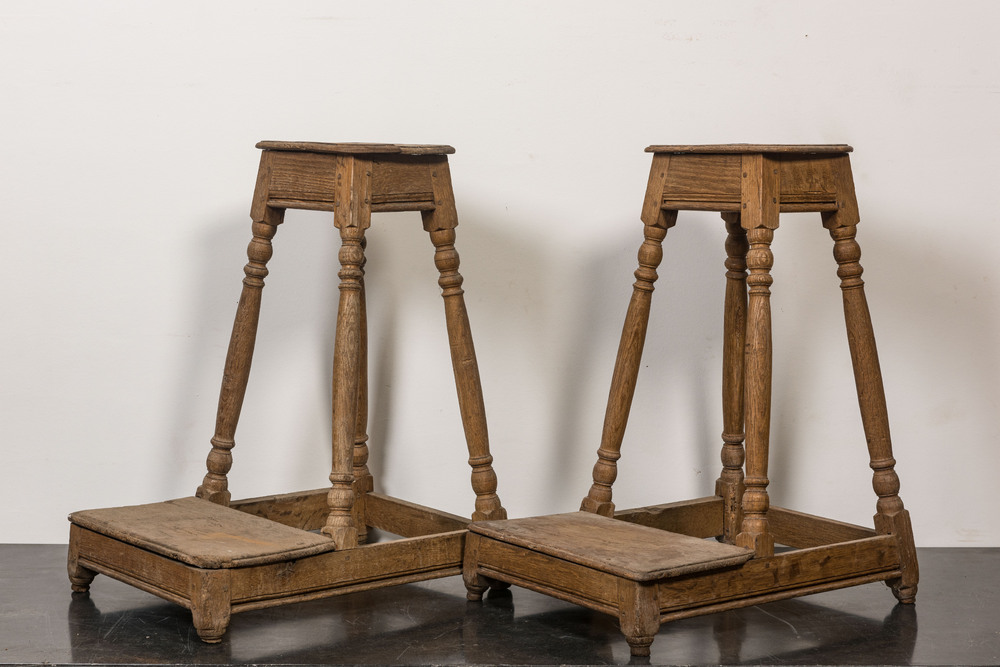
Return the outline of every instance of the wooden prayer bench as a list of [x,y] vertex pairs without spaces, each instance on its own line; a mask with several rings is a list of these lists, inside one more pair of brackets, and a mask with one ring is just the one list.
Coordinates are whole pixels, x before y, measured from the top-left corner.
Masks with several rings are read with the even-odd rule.
[[[207,473],[195,497],[137,506],[82,511],[71,514],[68,570],[74,593],[86,593],[99,572],[191,609],[197,633],[205,642],[221,642],[232,613],[345,593],[459,574],[468,519],[377,493],[368,466],[367,324],[364,279],[366,231],[373,211],[419,211],[432,244],[444,301],[448,340],[476,498],[471,520],[505,519],[492,466],[480,380],[455,247],[456,212],[447,156],[455,151],[450,146],[261,142],[262,155],[251,212],[253,236],[226,362]],[[330,211],[340,232],[340,292],[334,352],[332,469],[329,488],[232,502],[228,485],[236,427],[247,387],[271,242],[288,208]],[[370,527],[403,537],[396,541],[367,543]]]
[[[617,616],[634,656],[646,655],[661,622],[875,581],[886,581],[902,603],[913,603],[917,591],[918,569],[909,515],[900,499],[875,341],[861,278],[860,248],[855,239],[859,217],[847,145],[731,145],[711,146],[650,146],[653,158],[641,216],[645,237],[638,254],[639,265],[618,351],[592,485],[579,513],[473,524],[466,546],[464,577],[470,599],[481,599],[484,588],[496,581],[520,585]],[[877,499],[874,530],[771,506],[767,490],[771,388],[770,271],[773,261],[770,246],[781,212],[818,212],[833,241],[861,415]],[[722,470],[712,497],[616,512],[611,493],[641,360],[657,266],[663,258],[662,242],[680,210],[719,211],[728,230],[722,380],[723,412]],[[794,549],[775,552],[775,543]]]

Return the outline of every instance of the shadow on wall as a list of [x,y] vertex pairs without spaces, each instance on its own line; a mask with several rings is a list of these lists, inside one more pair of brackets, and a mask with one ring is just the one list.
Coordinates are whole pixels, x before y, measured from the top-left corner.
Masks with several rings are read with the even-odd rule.
[[[326,486],[330,463],[331,372],[336,322],[339,236],[328,214],[289,210],[273,241],[274,255],[269,263],[251,377],[236,439],[230,485],[235,497],[250,495]],[[369,431],[372,453],[369,463],[380,491],[398,492],[379,483],[393,457],[419,450],[439,489],[453,490],[463,485],[470,500],[460,513],[470,514],[473,498],[455,391],[433,247],[416,213],[375,214],[368,235],[366,278],[369,330]],[[461,209],[456,245],[461,257],[465,294],[484,384],[494,452],[517,448],[505,442],[503,423],[529,395],[504,395],[503,387],[515,382],[525,387],[537,386],[538,378],[501,377],[531,367],[532,336],[545,310],[545,292],[534,287],[546,283],[541,252],[512,234],[497,233],[505,226],[478,211]],[[199,485],[214,426],[215,407],[250,238],[250,220],[205,226],[210,230],[200,242],[199,274],[192,282],[188,319],[193,325],[175,393],[172,446],[162,451],[159,480],[166,497]],[[413,402],[413,391],[423,394],[415,399],[440,403],[441,414],[427,414],[427,422],[447,421],[441,432],[450,436],[446,450],[434,439],[438,433],[419,434],[398,426],[394,416]],[[396,372],[413,364],[429,366],[432,377],[402,386]],[[306,480],[304,487],[276,488],[275,477]],[[406,470],[397,476],[426,480],[419,470]]]
[[[615,503],[620,508],[678,500],[714,483],[722,431],[720,402],[722,298],[724,291],[725,229],[719,217],[687,212],[664,239],[664,255],[650,310],[650,318],[634,400],[623,442],[615,493]],[[602,435],[603,416],[622,327],[631,295],[638,249],[643,239],[643,224],[638,219],[616,223],[606,234],[607,242],[583,260],[574,305],[574,333],[563,350],[559,380],[562,386],[556,398],[554,440],[557,444],[549,461],[554,468],[584,456],[572,465],[573,479],[564,478],[551,490],[555,497],[573,496],[577,503],[587,492]],[[601,405],[600,414],[587,414],[587,406]],[[651,488],[644,480],[652,475],[660,480]]]
[[[620,332],[631,290],[643,225],[636,219],[614,219],[583,250],[547,247],[559,234],[546,219],[519,221],[516,229],[494,211],[461,206],[457,243],[481,372],[501,497],[513,514],[574,510],[589,487]],[[997,396],[972,391],[1000,373],[1000,358],[983,343],[996,337],[996,314],[960,288],[981,282],[986,272],[974,249],[924,244],[919,231],[931,225],[908,218],[911,235],[898,235],[897,214],[872,213],[860,229],[862,260],[886,384],[892,429],[907,503],[935,471],[920,456],[944,437],[953,453],[973,446],[973,439],[948,438],[952,431],[988,433],[984,420],[997,408]],[[815,215],[783,217],[774,245],[774,385],[770,472],[774,503],[817,512],[835,495],[848,505],[835,517],[867,524],[874,501],[850,368],[832,242]],[[684,212],[666,238],[634,404],[623,448],[616,502],[622,508],[710,494],[720,469],[721,421],[720,392],[725,229],[717,215]],[[434,492],[461,490],[469,500],[453,510],[467,515],[472,497],[446,343],[443,313],[431,245],[415,213],[374,215],[368,250],[371,466],[378,486],[394,459],[419,448],[421,468],[388,475],[405,492],[422,479],[448,480]],[[250,388],[234,455],[240,467],[243,440],[277,450],[275,472],[312,481],[302,488],[325,487],[329,461],[330,374],[337,302],[337,233],[327,215],[291,211],[275,240]],[[226,348],[239,291],[250,225],[247,219],[212,226],[198,245],[200,272],[190,284],[191,337],[175,391],[172,447],[160,452],[164,494],[196,487],[203,475]],[[395,381],[417,342],[430,343],[425,362],[442,409],[426,421],[446,421],[447,450],[395,419],[422,386]],[[276,442],[268,429],[272,421],[287,428]],[[917,313],[935,313],[933,320],[912,321]],[[278,393],[282,399],[277,414],[268,404]],[[825,474],[831,467],[858,475]],[[523,235],[525,225],[542,232]],[[983,459],[969,450],[967,460]]]
[[[939,222],[921,211],[865,209],[862,193],[862,220],[857,237],[885,386],[894,453],[902,484],[901,495],[912,512],[919,544],[922,522],[932,531],[934,510],[950,505],[925,492],[944,483],[946,487],[975,489],[982,473],[965,466],[938,466],[944,444],[950,461],[976,461],[980,472],[1000,462],[997,452],[983,449],[976,435],[995,431],[992,418],[1000,402],[994,379],[1000,371],[1000,356],[994,343],[1000,333],[997,311],[982,302],[989,293],[990,261],[985,250],[939,233]],[[795,402],[810,409],[773,414],[772,442],[779,450],[771,468],[775,503],[815,511],[837,508],[836,518],[869,525],[875,501],[852,373],[831,241],[823,229],[792,230],[782,223],[796,256],[788,274],[788,319],[782,321],[781,341],[776,338],[775,375],[782,383],[775,386],[775,406]],[[783,361],[776,352],[779,343],[795,348]],[[841,410],[830,410],[831,397]],[[992,392],[980,392],[980,387],[995,387]],[[798,274],[806,285],[792,282]]]
[[[243,267],[247,262],[246,249],[251,237],[249,217],[235,214],[216,224],[205,224],[206,233],[197,245],[199,274],[190,282],[189,306],[190,342],[183,354],[184,367],[177,375],[174,428],[170,436],[173,451],[164,451],[161,481],[167,495],[182,487],[192,494],[204,474],[204,461],[211,447],[218,394],[224,368],[224,362],[244,276]],[[256,398],[269,395],[268,386],[275,387],[288,380],[291,370],[283,367],[292,354],[314,345],[315,314],[335,319],[336,266],[328,261],[334,239],[331,231],[316,223],[313,213],[289,212],[273,240],[274,256],[268,265],[269,273],[263,295],[257,342],[241,423],[261,420],[253,411],[269,409],[266,405],[258,407]],[[280,442],[265,442],[265,446],[282,448],[288,461],[295,460],[295,443],[307,441],[309,419],[304,415],[295,421],[301,432],[286,433]],[[248,429],[237,429],[233,474],[238,474],[241,456],[251,455],[251,448],[258,446],[256,437],[245,438],[252,445],[245,450],[241,446]],[[313,357],[316,370],[332,366],[332,344],[329,351]],[[316,303],[333,303],[333,315],[326,315],[326,309],[313,309]],[[313,381],[318,373],[296,378],[293,386]],[[300,406],[303,413],[316,410],[314,403]],[[325,478],[319,475],[316,486],[321,486]],[[329,397],[329,386],[319,391]],[[287,423],[280,414],[273,417]]]

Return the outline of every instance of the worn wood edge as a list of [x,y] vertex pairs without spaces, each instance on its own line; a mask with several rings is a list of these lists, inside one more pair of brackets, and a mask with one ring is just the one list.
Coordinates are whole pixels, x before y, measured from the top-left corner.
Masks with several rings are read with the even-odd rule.
[[385,212],[434,211],[436,207],[432,199],[424,200],[413,200],[406,202],[390,202],[392,201],[380,202],[373,199],[371,209],[372,213]]
[[649,145],[644,152],[655,153],[695,153],[718,154],[745,153],[784,153],[827,154],[848,153],[853,151],[853,147],[845,144],[738,144],[698,145]]
[[[230,507],[217,505],[195,497],[185,497],[147,505],[77,511],[68,517],[72,524],[108,538],[117,543],[160,555],[170,560],[184,563],[197,569],[227,569],[292,560],[332,550],[335,544],[319,536],[299,531],[286,525],[243,512],[231,511]],[[178,507],[183,511],[195,511],[201,519],[210,519],[210,526],[225,525],[231,518],[243,522],[250,521],[256,525],[249,527],[244,523],[238,527],[244,535],[268,523],[280,526],[278,539],[285,540],[294,536],[295,546],[254,555],[206,554],[186,545],[181,545],[164,538],[160,535],[142,535],[128,529],[129,523],[115,518],[108,518],[108,513],[117,510],[135,510],[150,509],[166,505]],[[144,517],[147,525],[157,525],[157,517]],[[208,508],[219,515],[208,516],[204,511]],[[192,506],[189,501],[195,501],[202,506]],[[236,519],[242,515],[253,518]],[[131,517],[130,522],[134,522],[137,517]]]
[[401,205],[421,204],[429,203],[433,206],[434,196],[432,191],[424,191],[420,192],[390,192],[382,194],[373,194],[371,198],[372,205],[392,205],[396,204]]
[[[752,596],[825,584],[863,576],[877,576],[875,580],[892,578],[899,571],[900,563],[898,547],[894,536],[878,536],[853,541],[792,551],[747,561],[740,569],[714,573],[693,575],[682,579],[666,579],[659,582],[660,590],[661,612],[688,608],[701,602],[677,599],[694,597],[705,604],[723,603]],[[848,556],[856,549],[860,549],[857,557],[862,559],[861,567],[823,575],[808,561],[816,560],[826,563]],[[878,553],[894,556],[887,564],[878,565],[870,561]],[[794,574],[782,578],[782,567]],[[762,583],[752,584],[754,577],[759,577]],[[699,586],[706,590],[698,591]]]
[[699,606],[693,606],[685,609],[660,613],[660,623],[661,623],[751,606],[860,585],[888,580],[900,576],[900,571],[891,571],[853,577],[826,583],[790,589],[772,593],[753,595],[741,599],[718,603],[712,603]]
[[[704,199],[681,199],[673,197],[663,197],[662,208],[666,210],[702,211],[715,212],[741,212],[741,202],[737,199],[718,200]],[[778,210],[782,213],[809,212],[830,212],[838,210],[838,202],[822,200],[815,203],[791,202],[780,202]]]
[[[187,593],[190,576],[197,568],[167,557],[118,540],[74,524],[71,528],[71,539],[79,546],[78,561],[81,566],[130,585],[190,609],[192,605]],[[146,565],[134,563],[132,567],[118,559],[100,557],[116,551],[115,546],[134,553],[134,560],[156,561],[160,568],[171,572],[183,583],[174,588],[167,588],[162,579],[171,579],[170,575],[154,578],[149,576],[151,569]]]
[[78,560],[82,566],[116,580],[122,582],[156,596],[189,609],[193,606],[191,600],[186,596],[171,591],[147,580],[134,575],[96,561],[82,557]]
[[442,568],[422,571],[418,573],[382,578],[361,583],[334,587],[301,594],[295,594],[282,597],[274,597],[266,599],[234,603],[232,607],[232,613],[268,608],[282,605],[321,599],[358,592],[442,578],[461,574],[461,564]]
[[771,506],[767,512],[771,531],[777,543],[797,548],[808,548],[875,537],[878,533],[873,529],[775,506]]
[[[365,590],[392,585],[393,580],[404,584],[404,579],[416,581],[461,573],[466,531],[462,530],[434,535],[361,545],[353,549],[324,553],[295,561],[295,571],[281,571],[281,563],[232,570],[233,607],[251,605],[273,606],[291,599],[310,599],[335,595],[352,590]],[[295,589],[246,595],[239,591],[248,585],[246,581],[272,570],[275,577],[283,576],[282,585],[292,587],[298,585],[297,578],[310,582],[309,566],[324,574],[325,578]],[[348,562],[364,563],[365,574],[345,578],[342,565]],[[407,561],[406,557],[415,553],[420,553],[419,567],[401,568],[399,564]],[[433,560],[429,557],[435,547],[441,550]],[[447,574],[434,574],[443,571]]]
[[488,578],[497,580],[551,596],[558,599],[576,604],[617,617],[618,613],[617,605],[604,603],[597,599],[571,592],[565,589],[551,586],[541,580],[517,575],[485,565],[477,566],[477,572]]
[[715,495],[701,498],[628,509],[618,510],[613,514],[615,519],[699,538],[714,537],[722,534],[723,526],[723,500]]
[[[614,609],[617,603],[617,581],[621,578],[613,574],[546,554],[477,535],[480,541],[475,560],[472,564],[476,571],[484,576],[542,592],[560,591],[563,596],[575,596],[589,600],[593,608]],[[575,602],[577,598],[561,597]]]
[[370,526],[407,538],[411,538],[461,530],[465,531],[471,520],[467,518],[379,493],[369,492],[366,496],[366,523]]
[[[469,530],[495,542],[494,549],[500,549],[500,545],[507,545],[522,552],[543,554],[567,563],[637,582],[649,582],[735,567],[752,558],[754,552],[739,547],[702,540],[689,535],[667,531],[633,522],[619,521],[607,517],[581,512],[533,517],[510,521],[494,521],[470,524]],[[660,561],[655,568],[648,562],[640,565],[625,558],[618,560],[618,556],[629,556],[628,539],[641,534],[656,539],[659,548],[665,547],[666,542],[687,544],[684,555],[676,554],[668,565]],[[593,556],[577,544],[571,545],[562,540],[545,540],[546,532],[560,527],[586,530],[601,536],[601,541],[614,540],[616,546],[615,561]]]
[[291,151],[340,154],[349,155],[393,154],[416,155],[446,155],[455,153],[455,149],[448,145],[414,144],[397,144],[353,142],[335,143],[313,142],[259,141],[255,147],[262,150]]
[[[308,210],[331,212],[336,210],[335,201],[315,199],[311,200],[276,198],[267,200],[267,207],[275,209],[285,209]],[[380,202],[373,200],[370,208],[373,213],[385,212],[434,211],[435,206],[432,200],[421,199],[404,202]]]
[[[234,601],[231,605],[233,613],[391,586],[457,575],[461,574],[463,544],[466,531],[454,531],[443,535],[366,545],[354,550],[319,554],[295,561],[315,559],[336,560],[355,558],[366,549],[372,562],[377,558],[388,565],[388,569],[361,580],[342,581],[334,579],[306,591],[270,595],[265,598]],[[150,568],[137,565],[132,567],[93,558],[85,551],[79,555],[79,565],[189,609],[194,605],[189,596],[164,586],[160,580],[147,576]],[[394,551],[398,552],[402,543],[408,549],[420,550],[420,542],[432,541],[439,543],[449,540],[453,543],[443,559],[423,566],[419,569],[402,572],[392,568],[395,564]],[[115,542],[132,552],[138,560],[156,560],[162,567],[174,571],[186,585],[195,572],[212,571],[205,568],[198,568],[111,538],[78,526],[72,526],[76,530],[83,531],[95,540]],[[233,577],[245,576],[251,570],[273,568],[277,563],[229,569]],[[336,575],[336,564],[331,562],[330,573]]]

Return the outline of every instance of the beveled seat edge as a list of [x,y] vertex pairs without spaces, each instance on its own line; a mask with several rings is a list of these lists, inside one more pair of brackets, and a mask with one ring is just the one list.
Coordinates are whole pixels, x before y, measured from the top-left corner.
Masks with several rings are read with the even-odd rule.
[[256,148],[263,150],[323,153],[349,155],[446,155],[455,153],[455,149],[447,145],[366,143],[347,142],[343,143],[305,142],[261,141],[256,144]]
[[805,144],[801,145],[791,144],[720,144],[716,145],[649,145],[644,152],[681,154],[690,153],[713,154],[771,153],[816,154],[838,154],[849,153],[854,150],[850,145],[842,144]]

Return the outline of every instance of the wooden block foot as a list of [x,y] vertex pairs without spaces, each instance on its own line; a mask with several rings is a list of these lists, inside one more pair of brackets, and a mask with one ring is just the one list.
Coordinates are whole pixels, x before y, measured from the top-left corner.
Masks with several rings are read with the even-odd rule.
[[94,571],[84,567],[79,564],[79,548],[74,534],[71,534],[71,543],[68,551],[67,562],[68,577],[71,583],[71,589],[74,594],[85,594],[89,593],[90,585],[98,573]]
[[98,573],[78,565],[74,562],[71,562],[68,569],[72,592],[75,594],[88,594],[92,582]]
[[485,578],[475,572],[474,568],[465,567],[463,570],[463,580],[467,590],[467,601],[477,602],[482,600],[485,593],[489,588],[489,583]]
[[510,584],[486,577],[475,571],[475,567],[463,566],[463,578],[467,591],[467,600],[472,601],[481,601],[484,595],[488,590],[499,591],[509,589]]
[[651,645],[656,635],[652,636],[638,636],[632,637],[626,636],[626,641],[628,642],[630,649],[630,654],[635,657],[649,657],[651,652]]
[[96,574],[86,578],[80,578],[70,577],[72,594],[89,595],[90,584]]
[[660,626],[659,606],[656,585],[626,580],[618,580],[618,601],[620,626],[630,648],[631,656],[646,657],[650,655],[650,647]]
[[902,579],[895,580],[886,582],[892,591],[899,603],[904,604],[914,604],[917,591],[917,584],[905,585]]
[[231,615],[231,569],[216,569],[214,570],[196,570],[196,576],[192,578],[189,596],[194,626],[199,637],[204,643],[216,643],[220,642],[228,627]]
[[225,600],[206,598],[192,608],[193,625],[201,641],[211,644],[220,643],[229,625],[231,612],[227,596]]
[[912,530],[912,525],[908,511],[904,509],[891,516],[878,514],[874,517],[876,529],[880,534],[889,534],[896,538],[899,548],[901,577],[887,581],[894,595],[901,604],[913,604],[917,593],[919,577],[919,570]]
[[468,579],[466,579],[465,583],[467,590],[467,601],[478,602],[482,600],[484,594],[489,587],[489,585],[483,579],[483,583],[476,582],[470,583]]
[[196,631],[201,641],[208,644],[217,644],[222,642],[222,639],[225,633],[226,627],[219,630],[210,627],[204,628],[195,625]]
[[199,604],[192,608],[192,618],[194,627],[201,641],[212,644],[221,642],[229,624],[231,611],[227,600],[207,600],[204,604]]

